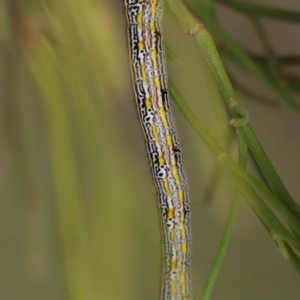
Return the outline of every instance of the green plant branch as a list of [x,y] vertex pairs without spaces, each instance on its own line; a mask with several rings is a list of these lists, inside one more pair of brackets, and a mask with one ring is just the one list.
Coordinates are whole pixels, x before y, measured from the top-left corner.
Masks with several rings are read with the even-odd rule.
[[[290,65],[291,66],[300,65],[300,55],[282,55],[277,57],[278,60],[281,65],[286,65],[286,66]],[[267,57],[260,55],[249,54],[255,61],[261,64],[267,64],[269,59]]]
[[300,23],[300,12],[270,7],[268,6],[242,1],[234,0],[216,0],[220,3],[230,7],[239,11],[247,15],[265,17],[276,19],[289,22],[293,22]]
[[247,114],[242,106],[238,102],[231,84],[226,73],[213,41],[209,33],[202,24],[191,15],[180,0],[167,0],[179,20],[184,29],[189,32],[193,32],[197,41],[212,72],[219,86],[221,92],[226,103],[233,120],[241,119],[240,124],[238,120],[234,125],[239,128],[240,132],[246,140],[249,148],[251,151],[264,177],[268,183],[271,189],[281,202],[288,205],[292,212],[299,217],[299,209],[297,204],[293,200],[283,184],[263,149],[249,124],[247,124],[248,119]]
[[[169,83],[170,92],[172,97],[184,116],[202,140],[227,172],[237,189],[228,220],[213,266],[206,283],[201,300],[209,299],[227,249],[237,212],[236,198],[241,194],[247,201],[275,242],[282,255],[289,260],[297,271],[300,267],[299,259],[292,248],[298,249],[300,244],[300,214],[299,208],[286,189],[271,163],[248,122],[249,118],[247,113],[238,101],[211,36],[201,22],[194,18],[180,0],[167,0],[174,13],[178,19],[185,32],[195,37],[218,85],[231,116],[230,124],[236,127],[240,145],[240,155],[247,157],[247,153],[242,152],[249,148],[271,191],[243,168],[229,157],[225,151],[217,144],[200,123],[184,101],[173,84]],[[221,29],[205,5],[201,5],[191,1],[187,1],[192,11],[197,13],[220,39],[224,37],[223,41],[243,67],[251,71],[279,96],[281,100],[298,111],[300,107],[287,95],[284,89],[258,65],[247,56]],[[267,40],[259,19],[252,19],[265,47],[269,60],[274,60],[275,55],[271,46]],[[285,227],[265,203],[263,199],[272,205],[284,218],[289,225],[290,230]]]
[[[240,192],[236,189],[234,194],[233,199],[228,218],[222,237],[221,241],[219,246],[210,272],[206,282],[204,288],[202,295],[200,299],[203,300],[209,300],[218,275],[220,271],[222,263],[225,257],[228,247],[234,228],[241,200],[241,196]],[[247,162],[247,145],[241,137],[239,140],[239,164],[244,168],[246,168]]]
[[[253,209],[259,218],[269,231],[271,236],[275,241],[282,240],[294,246],[298,247],[300,241],[297,237],[300,232],[300,224],[298,219],[260,182],[243,168],[228,156],[225,152],[208,133],[185,102],[171,81],[169,81],[169,87],[172,98],[188,122],[215,157],[222,165],[228,173],[233,182]],[[274,207],[289,223],[292,228],[292,231],[297,233],[296,237],[291,234],[281,223],[268,207],[264,203],[255,191],[256,191]],[[286,257],[286,250],[280,248],[280,249]]]
[[[300,260],[298,256],[295,252],[290,245],[286,244],[285,244],[289,260],[293,265],[297,271],[299,274],[300,272]],[[300,250],[298,249],[297,249],[298,251]]]
[[[211,175],[208,180],[208,183],[204,189],[203,194],[203,199],[201,202],[203,206],[205,206],[211,201],[212,201],[213,196],[216,191],[216,187],[220,179],[222,178],[224,169],[222,168],[218,162],[216,162],[213,168]],[[233,145],[234,143],[234,136],[232,132],[229,132],[226,139],[225,151],[230,154]]]
[[[200,35],[205,39],[200,46],[203,52],[209,50],[205,44],[211,45],[215,49],[214,44],[210,42],[211,38],[209,33],[198,19],[202,21],[212,34],[225,44],[226,51],[229,51],[236,61],[241,67],[260,80],[284,103],[294,110],[298,112],[300,111],[300,106],[292,99],[284,88],[280,86],[276,80],[271,76],[244,52],[231,38],[218,24],[215,19],[210,17],[206,12],[204,7],[192,0],[184,0],[184,3],[186,3],[187,7],[183,4],[181,0],[167,0],[167,1],[173,10],[180,23],[185,31],[194,33],[199,35],[198,40],[200,40]],[[204,33],[205,29],[207,31],[206,38]],[[217,52],[217,50],[212,50],[213,52]],[[210,64],[213,62],[207,62]],[[197,32],[200,31],[200,34]]]
[[262,172],[270,188],[274,193],[281,201],[282,203],[286,204],[295,215],[299,217],[299,206],[295,202],[287,190],[269,159],[260,143],[257,138],[253,130],[249,124],[248,124],[242,128],[239,128],[240,132],[247,140],[247,144]]
[[273,194],[270,190],[259,181],[251,174],[245,170],[233,160],[227,154],[209,134],[207,131],[199,121],[195,115],[182,98],[173,83],[169,80],[169,85],[170,93],[173,99],[185,118],[201,139],[209,149],[216,159],[218,160],[233,179],[234,182],[236,182],[235,178],[239,178],[243,183],[248,185],[255,190],[277,210],[293,227],[297,233],[300,233],[300,225],[299,221],[295,215],[278,199]]

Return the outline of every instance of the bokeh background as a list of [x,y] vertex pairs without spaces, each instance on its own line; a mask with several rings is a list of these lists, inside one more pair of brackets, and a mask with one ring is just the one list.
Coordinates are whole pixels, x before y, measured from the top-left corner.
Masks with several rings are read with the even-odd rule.
[[[159,299],[162,261],[160,229],[155,189],[149,167],[133,95],[126,37],[126,22],[121,0],[80,0],[7,0],[0,3],[0,195],[0,300],[31,299],[80,300]],[[212,297],[213,300],[298,299],[300,290],[298,274],[282,256],[257,218],[246,203],[242,203],[234,234]],[[234,188],[222,170],[216,168],[214,159],[173,104],[176,122],[181,140],[190,190],[193,224],[193,287],[194,299],[199,299],[221,237],[229,210]],[[164,21],[165,41],[176,54],[177,61],[168,60],[169,75],[201,121],[223,147],[227,146],[229,129],[227,115],[223,110],[217,88],[195,41],[183,33],[167,6]],[[250,89],[264,93],[275,105],[267,105],[239,94],[240,100],[250,113],[251,123],[271,160],[293,197],[300,203],[299,115],[281,104],[258,83],[243,74],[236,73]],[[241,45],[257,53],[263,52],[251,25],[245,18],[219,5],[217,11],[220,21]],[[279,54],[298,54],[300,50],[300,26],[272,21],[265,21],[271,42]],[[299,1],[264,0],[259,3],[300,10]],[[236,156],[234,139],[230,146],[232,157]],[[217,181],[211,184],[217,170]]]

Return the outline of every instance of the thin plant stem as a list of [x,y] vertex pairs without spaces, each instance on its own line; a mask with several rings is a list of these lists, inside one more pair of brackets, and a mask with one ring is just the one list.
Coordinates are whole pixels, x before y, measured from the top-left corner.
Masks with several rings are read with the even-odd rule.
[[239,166],[234,160],[230,158],[227,154],[213,138],[209,134],[183,99],[172,82],[169,80],[169,87],[171,95],[176,104],[184,116],[192,127],[214,156],[225,168],[229,173],[233,175],[238,176],[248,184],[254,189],[256,190],[265,198],[277,209],[289,218],[295,221],[294,222],[295,226],[300,228],[300,225],[294,215],[274,196],[272,192],[252,175]]
[[[216,48],[211,37],[209,32],[205,28],[203,24],[199,20],[203,22],[210,32],[223,43],[227,51],[231,53],[237,63],[244,69],[264,83],[264,85],[270,89],[280,100],[296,112],[300,112],[300,106],[292,99],[284,88],[279,85],[277,80],[270,75],[238,46],[231,38],[218,24],[215,19],[210,17],[206,12],[203,6],[191,0],[185,0],[187,7],[183,4],[181,0],[167,0],[183,28],[188,33],[192,33],[196,38],[208,64],[212,67],[218,63],[211,59],[210,58],[210,54],[217,54],[214,58],[218,56]],[[213,72],[214,76],[218,76],[218,73]]]
[[[214,76],[232,117],[231,124],[236,127],[239,127],[243,136],[246,140],[249,148],[252,153],[267,182],[271,189],[280,200],[280,201],[288,206],[295,215],[299,216],[299,208],[290,195],[275,170],[263,149],[250,125],[248,124],[248,114],[238,101],[232,86],[224,68],[212,38],[210,34],[202,24],[192,16],[184,5],[180,0],[167,0],[173,10],[184,30],[194,35]],[[196,7],[198,12],[200,10]]]
[[248,2],[235,0],[216,0],[219,2],[230,7],[239,11],[247,15],[265,17],[276,19],[289,22],[294,22],[299,23],[300,21],[300,12],[298,11],[293,11],[280,8],[281,9],[258,4],[256,4]]
[[[217,279],[219,273],[229,245],[230,239],[232,235],[236,221],[239,208],[241,200],[241,194],[237,188],[234,194],[232,203],[230,211],[228,218],[222,237],[221,241],[219,246],[210,272],[205,285],[204,290],[200,299],[203,300],[209,300],[211,296],[213,288]],[[247,146],[243,139],[239,137],[239,163],[242,167],[246,168],[247,162]]]

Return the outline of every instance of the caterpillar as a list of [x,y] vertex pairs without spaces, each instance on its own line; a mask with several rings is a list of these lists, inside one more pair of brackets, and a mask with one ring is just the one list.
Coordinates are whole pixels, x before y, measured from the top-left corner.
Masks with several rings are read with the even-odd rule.
[[127,19],[128,41],[134,90],[138,113],[145,139],[149,159],[158,195],[158,205],[161,217],[161,223],[164,240],[164,252],[165,256],[161,300],[191,300],[191,281],[190,274],[192,237],[191,230],[190,209],[186,178],[184,170],[181,148],[177,132],[175,127],[171,109],[165,61],[165,55],[161,25],[163,10],[163,0],[123,0]]

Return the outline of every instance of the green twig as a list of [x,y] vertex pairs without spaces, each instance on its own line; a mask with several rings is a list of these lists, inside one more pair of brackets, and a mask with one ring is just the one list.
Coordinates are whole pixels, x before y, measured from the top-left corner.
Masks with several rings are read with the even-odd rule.
[[300,23],[300,12],[287,10],[280,8],[275,8],[258,4],[243,1],[233,0],[216,0],[219,2],[239,11],[244,13],[245,14],[255,16],[266,17],[274,19],[282,20],[283,21]]
[[[231,38],[218,24],[215,19],[211,18],[206,12],[203,6],[191,0],[185,0],[185,2],[192,13],[205,24],[211,33],[224,43],[226,50],[230,52],[235,59],[235,60],[241,67],[260,80],[284,103],[294,110],[298,112],[300,111],[300,106],[292,99],[284,88],[279,85],[277,81],[271,76],[244,52]],[[204,26],[187,11],[187,9],[180,0],[168,0],[169,4],[171,1],[172,9],[176,6],[179,7],[174,9],[174,13],[175,13],[184,30],[198,34],[197,30],[205,28]],[[203,41],[199,44],[205,56],[206,60],[210,59],[210,56],[205,55],[209,48],[216,48],[207,33],[206,38],[203,33],[201,33]],[[217,50],[210,50],[217,53]],[[207,62],[212,65],[213,59],[211,62]],[[198,43],[202,40],[198,38]],[[217,75],[213,72],[215,77]]]
[[[243,168],[228,156],[227,154],[211,136],[199,121],[195,115],[182,98],[174,85],[170,80],[169,85],[170,93],[176,104],[184,116],[196,133],[206,145],[214,156],[222,165],[225,169],[230,175],[235,184],[238,184],[237,179],[243,183],[248,185],[255,190],[265,199],[291,224],[298,234],[300,233],[300,224],[297,218],[281,201],[276,198],[272,192],[251,174],[243,169]],[[241,127],[240,130],[245,127]],[[299,242],[295,242],[296,244]]]
[[[205,284],[203,293],[200,300],[209,300],[218,275],[223,261],[224,260],[233,231],[236,220],[241,198],[240,192],[236,189],[234,194],[232,203],[229,215],[219,247],[209,275]],[[247,145],[241,137],[239,140],[239,163],[242,167],[246,168],[247,162]]]
[[183,27],[186,30],[194,32],[196,38],[205,58],[209,65],[226,103],[233,120],[241,120],[232,124],[241,128],[241,133],[246,140],[249,148],[253,154],[256,161],[271,189],[281,202],[288,205],[289,209],[297,216],[299,216],[299,209],[286,189],[259,142],[250,125],[247,124],[248,118],[247,114],[243,108],[238,102],[231,84],[226,73],[213,41],[209,33],[187,10],[180,0],[168,0],[171,6]]
[[[184,101],[172,83],[169,81],[169,86],[171,95],[183,115],[201,139],[226,170],[233,182],[255,212],[266,228],[277,245],[281,245],[279,248],[285,258],[287,255],[287,248],[282,246],[289,244],[295,246],[298,250],[300,243],[300,239],[298,238],[300,231],[300,224],[298,219],[282,204],[274,196],[269,190],[243,168],[229,157],[213,139],[197,119],[195,115]],[[281,213],[291,226],[293,230],[297,235],[293,236],[282,224],[270,209],[265,204],[255,191],[259,193],[275,207],[277,211]],[[288,256],[293,266],[298,270],[300,266],[295,258],[296,254]],[[211,275],[215,277],[217,275]]]
[[[300,55],[283,55],[277,57],[278,60],[281,65],[289,66],[293,66],[300,65]],[[251,54],[251,57],[258,62],[263,64],[267,64],[268,60],[268,58],[264,56]]]

